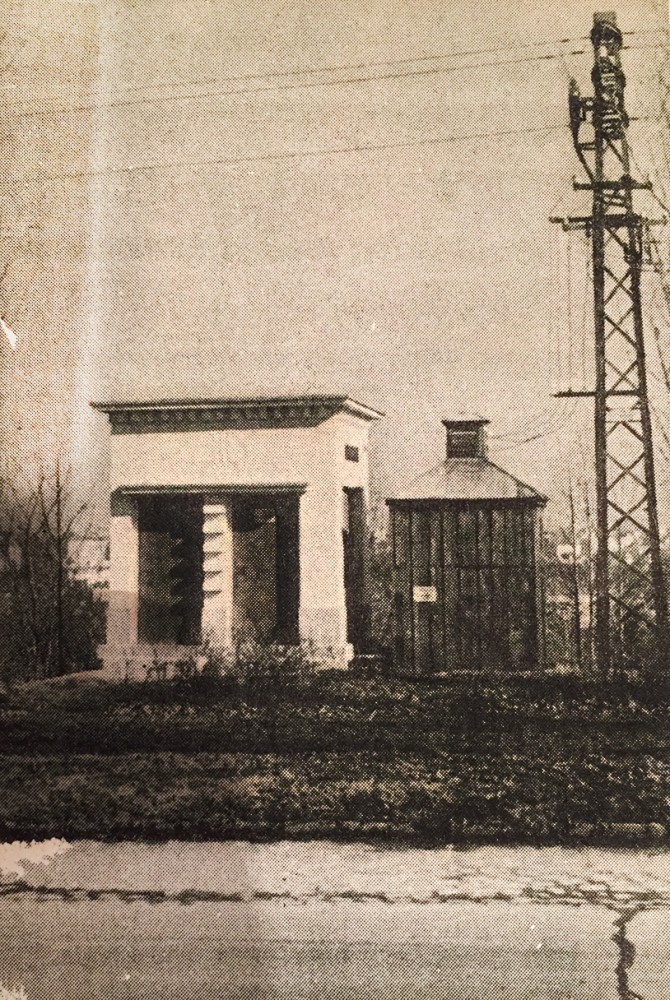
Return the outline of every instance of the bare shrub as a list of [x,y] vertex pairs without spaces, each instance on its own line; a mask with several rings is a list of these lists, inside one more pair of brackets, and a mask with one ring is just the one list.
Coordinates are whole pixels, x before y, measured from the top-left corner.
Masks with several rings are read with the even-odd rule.
[[33,487],[20,490],[8,484],[0,484],[0,677],[6,684],[14,680],[54,676],[96,666],[96,647],[104,638],[104,608],[89,585],[75,576],[70,553],[75,528],[84,511],[83,506],[76,509],[58,468],[53,475],[40,477]]

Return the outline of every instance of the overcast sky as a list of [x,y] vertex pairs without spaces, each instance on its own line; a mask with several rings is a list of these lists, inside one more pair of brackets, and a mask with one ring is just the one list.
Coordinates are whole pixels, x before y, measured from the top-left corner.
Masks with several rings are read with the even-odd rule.
[[[492,457],[552,494],[560,493],[568,464],[590,451],[589,405],[554,402],[551,392],[589,378],[592,332],[584,239],[562,237],[547,217],[581,205],[570,184],[578,169],[566,123],[566,93],[571,74],[590,92],[592,8],[579,0],[550,4],[522,0],[510,5],[474,0],[343,0],[339,3],[206,0],[78,3],[15,0],[4,6],[7,35],[0,82],[2,133],[0,249],[10,268],[0,290],[3,314],[19,338],[15,354],[1,344],[3,443],[26,463],[51,455],[64,436],[82,475],[104,496],[106,421],[88,411],[89,399],[344,391],[388,413],[374,434],[373,473],[375,490],[384,494],[443,457],[441,416],[458,409],[477,410],[491,417]],[[623,0],[615,6],[630,49],[625,54],[628,112],[642,119],[630,128],[636,156],[644,172],[661,167],[656,76],[666,18],[654,0]]]

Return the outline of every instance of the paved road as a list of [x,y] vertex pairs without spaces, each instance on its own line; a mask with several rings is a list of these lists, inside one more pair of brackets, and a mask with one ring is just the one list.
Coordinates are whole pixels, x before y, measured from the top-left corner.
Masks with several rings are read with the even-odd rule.
[[601,908],[509,903],[396,904],[343,902],[301,904],[294,902],[161,904],[113,899],[69,903],[13,897],[0,902],[0,980],[24,984],[29,1000],[184,1000],[188,998],[275,998],[285,1000],[352,998],[485,1000],[506,997],[527,1000],[605,1000],[616,997],[617,950],[612,940],[612,914]]
[[670,916],[667,857],[633,852],[542,852],[487,850],[476,852],[379,852],[365,846],[315,845],[172,845],[149,848],[139,845],[75,845],[49,863],[6,861],[0,879],[0,983],[24,985],[29,1000],[266,1000],[383,1000],[636,1000],[667,1000],[670,995]]

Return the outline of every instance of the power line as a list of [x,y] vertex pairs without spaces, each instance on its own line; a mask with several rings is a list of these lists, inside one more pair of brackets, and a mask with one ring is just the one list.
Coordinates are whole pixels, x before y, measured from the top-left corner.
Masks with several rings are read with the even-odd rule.
[[[188,85],[200,85],[217,83],[242,82],[256,79],[285,78],[300,75],[310,75],[323,72],[336,72],[348,70],[361,70],[369,68],[409,64],[413,63],[485,55],[531,48],[537,48],[560,44],[570,44],[587,41],[589,36],[577,36],[558,39],[540,40],[466,50],[427,54],[397,59],[375,60],[353,63],[343,63],[323,66],[309,67],[245,74],[220,78],[190,81]],[[174,81],[168,80],[155,84],[150,84],[128,89],[133,90],[161,87],[174,86]],[[628,34],[649,34],[651,31],[631,32]]]
[[523,438],[519,438],[519,429],[498,432],[489,436],[492,441],[502,441],[510,439],[515,443],[523,443],[527,440],[532,440],[542,436],[550,430],[560,425],[567,408],[575,405],[573,400],[566,399],[560,399],[558,409],[554,400],[552,404],[544,404],[542,408],[524,420]]
[[563,386],[563,369],[564,355],[563,342],[564,338],[563,333],[564,320],[563,305],[565,300],[562,285],[563,281],[562,252],[561,240],[564,238],[562,232],[552,227],[551,239],[554,252],[552,258],[552,268],[555,278],[553,284],[557,297],[555,301],[556,308],[555,313],[555,333],[556,345],[555,349],[556,367],[557,389],[561,390]]
[[[464,71],[524,65],[536,62],[562,60],[565,66],[565,55],[585,55],[587,50],[574,50],[568,53],[552,53],[512,60],[500,60],[409,71],[400,73],[376,74],[332,80],[315,81],[242,89],[205,91],[198,93],[167,95],[156,95],[143,98],[102,103],[90,102],[80,105],[60,106],[53,108],[38,108],[23,110],[13,114],[14,119],[51,117],[60,114],[74,114],[86,112],[123,109],[154,104],[179,103],[212,99],[216,97],[235,97],[342,86],[426,77]],[[631,48],[656,48],[659,46],[640,46]]]
[[666,426],[653,402],[650,399],[649,404],[655,419],[655,424],[666,444],[666,448],[661,447],[657,440],[656,446],[659,450],[666,461],[670,460],[670,454],[668,450],[670,447],[670,436]]
[[540,432],[535,434],[511,443],[502,445],[495,445],[495,452],[505,452],[519,448],[536,441],[545,439],[549,437],[553,437],[562,432],[562,427],[553,427],[555,428]]
[[[661,170],[655,149],[650,145],[648,152],[653,170],[654,186],[654,190],[658,187],[661,191],[664,201],[668,200],[666,189],[661,174]],[[659,132],[658,137],[662,143],[663,139]],[[639,168],[636,164],[639,173],[640,172]]]
[[[351,70],[361,70],[372,68],[467,57],[574,43],[588,41],[588,37],[584,35],[554,39],[536,40],[525,42],[513,42],[503,45],[448,52],[432,53],[402,58],[343,63],[320,66],[301,67],[290,69],[269,70],[264,72],[232,75],[225,77],[212,77],[186,81],[182,86],[201,86],[219,83],[223,84],[256,80],[290,78],[290,77]],[[175,86],[174,78],[152,83],[146,83],[125,88],[118,93],[123,94],[152,89]],[[661,28],[635,29],[627,32],[627,36],[639,36],[667,34],[669,29]]]
[[573,306],[572,283],[572,246],[569,234],[566,243],[566,274],[567,308],[568,357],[567,363],[568,371],[568,377],[569,385],[572,385],[573,371]]
[[[547,333],[546,354],[548,364],[549,388],[551,394],[557,389],[556,380],[556,330],[557,324],[556,320],[557,308],[554,277],[556,272],[555,259],[555,230],[552,226],[548,243],[548,255],[550,278],[550,289],[548,299],[548,324],[544,327]],[[551,217],[555,214],[561,199],[560,195],[548,215]]]
[[[386,66],[407,65],[420,62],[434,61],[500,53],[559,44],[567,44],[588,41],[587,35],[578,37],[515,43],[502,46],[496,46],[467,50],[427,54],[397,59],[378,60],[281,70],[190,80],[176,86],[200,86],[243,82],[255,80],[278,79],[351,70],[363,70]],[[148,83],[118,91],[121,95],[138,91],[163,87],[175,87],[174,78],[154,84]],[[637,34],[646,34],[651,32],[642,31]]]
[[[216,97],[236,97],[267,93],[277,93],[300,90],[419,78],[465,71],[522,65],[537,62],[554,60],[562,58],[562,54],[551,53],[543,55],[524,57],[520,59],[472,63],[455,66],[410,70],[405,72],[346,77],[341,79],[312,81],[243,89],[204,91],[200,93],[193,93],[177,95],[156,95],[142,98],[103,103],[91,102],[79,105],[63,106],[47,109],[41,108],[20,111],[14,114],[14,118],[46,117],[55,115],[128,108],[152,104],[177,103],[204,100]],[[586,54],[586,50],[576,50],[568,55]]]
[[565,130],[563,124],[550,126],[534,126],[523,128],[407,140],[377,144],[359,144],[346,147],[333,147],[314,150],[302,150],[224,158],[215,158],[197,161],[170,161],[162,163],[139,164],[86,171],[75,171],[68,173],[10,179],[6,186],[14,188],[34,184],[39,185],[59,180],[74,180],[116,175],[179,169],[193,169],[216,166],[230,166],[263,162],[277,162],[305,158],[417,148],[445,144],[532,134],[546,134]]
[[588,250],[585,256],[585,264],[584,287],[581,329],[581,348],[582,370],[582,386],[585,388],[587,384],[587,365],[586,334],[587,310],[588,304],[592,290],[591,281],[591,256]]
[[[570,419],[574,412],[576,405],[574,401],[562,399],[558,408],[540,427],[530,428],[530,432],[523,438],[514,437],[513,431],[507,435],[501,434],[492,436],[492,441],[498,441],[508,437],[513,437],[512,442],[494,445],[497,452],[509,451],[548,437],[552,437],[565,432],[569,424]],[[544,411],[549,414],[548,407]]]
[[[670,209],[661,197],[657,193],[653,187],[648,189],[650,194],[662,209],[670,215]],[[630,143],[629,145],[630,158],[641,177],[645,174],[644,173],[641,168]]]

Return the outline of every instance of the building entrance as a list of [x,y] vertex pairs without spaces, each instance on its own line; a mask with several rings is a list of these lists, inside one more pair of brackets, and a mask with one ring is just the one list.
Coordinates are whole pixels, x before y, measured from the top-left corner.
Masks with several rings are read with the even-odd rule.
[[179,645],[194,645],[200,641],[201,621],[203,601],[203,506],[201,498],[186,496],[168,497],[162,496],[140,497],[138,509],[139,553],[139,580],[138,629],[140,641],[148,643],[173,643]]
[[204,594],[212,591],[208,558],[213,547],[216,558],[227,542],[231,548],[232,578],[225,581],[217,564],[216,574],[219,591],[227,587],[232,594],[231,630],[233,641],[293,644],[299,642],[299,497],[241,496],[228,499],[229,533],[225,540],[222,532],[204,531],[205,505],[202,496],[141,496],[138,504],[139,572],[138,632],[140,643],[195,646],[202,641]]
[[267,496],[258,498],[241,498],[234,501],[232,507],[233,559],[233,605],[232,620],[233,638],[243,641],[274,642],[289,645],[299,642],[299,498],[284,498]]

